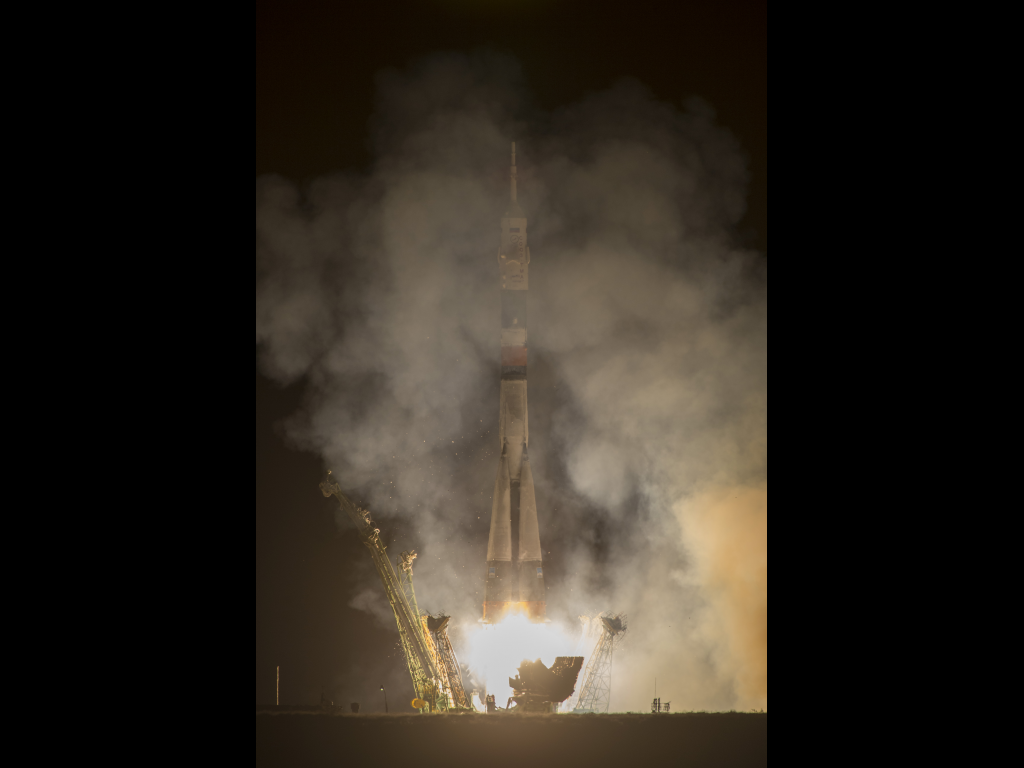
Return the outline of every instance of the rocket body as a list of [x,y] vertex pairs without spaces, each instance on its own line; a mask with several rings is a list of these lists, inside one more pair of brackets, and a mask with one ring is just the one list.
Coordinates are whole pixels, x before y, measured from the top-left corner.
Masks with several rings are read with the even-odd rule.
[[[511,201],[502,219],[498,261],[501,284],[501,380],[498,433],[501,450],[493,500],[485,582],[484,621],[495,623],[511,612],[524,613],[534,620],[544,620],[545,590],[533,478],[528,455],[527,356],[527,307],[530,254],[527,238],[527,219],[517,202],[515,148],[512,144]],[[513,519],[516,523],[517,545],[513,551]]]

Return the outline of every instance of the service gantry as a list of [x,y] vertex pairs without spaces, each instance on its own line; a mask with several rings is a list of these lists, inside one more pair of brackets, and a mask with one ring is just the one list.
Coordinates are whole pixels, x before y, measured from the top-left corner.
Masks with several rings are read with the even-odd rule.
[[[446,668],[443,678],[436,660],[438,654],[426,626],[425,620],[421,620],[412,581],[412,561],[416,556],[415,551],[403,552],[400,561],[401,580],[396,574],[386,554],[386,550],[379,538],[380,531],[372,522],[368,511],[360,508],[344,494],[329,471],[327,477],[319,486],[325,498],[334,495],[355,525],[363,542],[368,549],[395,615],[401,641],[417,698],[429,703],[431,711],[446,711],[460,706],[453,694],[451,682],[445,682],[450,677]],[[461,676],[458,684],[461,689]]]

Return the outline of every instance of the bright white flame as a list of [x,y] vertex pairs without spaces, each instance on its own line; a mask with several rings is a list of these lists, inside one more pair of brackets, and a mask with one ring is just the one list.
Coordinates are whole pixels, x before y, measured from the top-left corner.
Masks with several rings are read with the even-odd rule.
[[471,703],[474,709],[479,712],[486,712],[486,707],[484,702],[481,698],[480,694],[471,694]]
[[549,623],[539,624],[531,623],[525,616],[513,615],[496,625],[478,624],[472,628],[467,627],[468,643],[467,663],[490,694],[494,694],[496,704],[503,708],[513,692],[507,679],[518,675],[517,669],[524,660],[534,661],[539,659],[549,668],[558,656],[572,655],[574,643],[562,627]]

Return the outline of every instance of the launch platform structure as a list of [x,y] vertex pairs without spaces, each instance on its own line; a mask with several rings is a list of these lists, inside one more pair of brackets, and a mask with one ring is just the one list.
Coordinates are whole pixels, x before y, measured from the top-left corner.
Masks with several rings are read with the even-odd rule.
[[[604,625],[600,620],[602,616],[612,615],[608,612],[594,616],[584,615],[578,616],[581,623],[581,634],[577,644],[575,655],[587,658],[591,658],[604,631]],[[562,711],[571,712],[575,709],[582,691],[582,679],[580,684],[569,699],[562,706]]]
[[417,698],[428,702],[432,711],[445,711],[452,708],[450,688],[443,683],[435,660],[436,653],[433,644],[420,619],[412,581],[412,561],[416,556],[415,551],[402,553],[400,569],[404,577],[400,580],[390,562],[379,536],[380,530],[374,526],[368,511],[360,508],[342,492],[332,473],[328,472],[327,478],[319,485],[324,497],[334,495],[355,525],[364,544],[368,549],[395,615],[401,641]]
[[445,709],[469,709],[470,705],[466,698],[461,676],[461,672],[447,633],[448,616],[434,617],[420,611],[416,598],[413,582],[413,572],[412,563],[417,557],[416,550],[409,550],[401,553],[399,560],[399,583],[414,614],[419,617],[421,626],[428,640],[427,646],[438,675],[440,700],[446,703]]
[[475,711],[464,687],[461,672],[461,668],[447,633],[447,627],[451,617],[440,613],[438,616],[423,615],[424,624],[433,641],[432,645],[436,652],[435,661],[444,689],[448,692],[449,700],[454,708]]
[[577,702],[572,711],[576,713],[608,712],[610,706],[612,663],[613,651],[621,642],[627,631],[625,615],[600,615],[602,633],[587,665],[584,675],[584,682]]

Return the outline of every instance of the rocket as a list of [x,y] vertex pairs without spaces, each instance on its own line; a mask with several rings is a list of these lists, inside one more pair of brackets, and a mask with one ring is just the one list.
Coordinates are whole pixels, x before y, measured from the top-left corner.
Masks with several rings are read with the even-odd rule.
[[[511,152],[511,195],[509,205],[501,220],[501,233],[497,259],[501,282],[501,379],[499,409],[499,428],[500,454],[494,492],[487,554],[483,622],[496,624],[510,612],[526,614],[533,622],[545,619],[545,589],[534,486],[528,453],[527,365],[527,313],[529,250],[527,242],[527,218],[517,202],[515,145],[513,141]],[[513,541],[514,521],[517,535]]]

